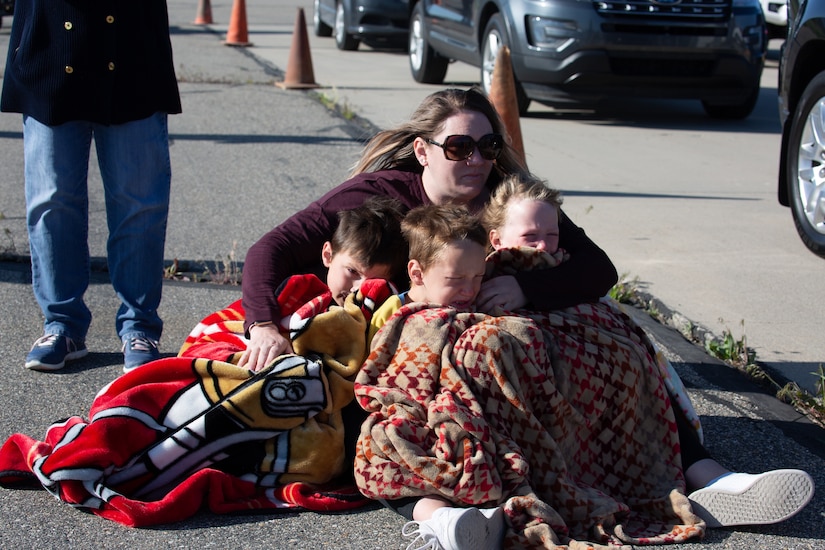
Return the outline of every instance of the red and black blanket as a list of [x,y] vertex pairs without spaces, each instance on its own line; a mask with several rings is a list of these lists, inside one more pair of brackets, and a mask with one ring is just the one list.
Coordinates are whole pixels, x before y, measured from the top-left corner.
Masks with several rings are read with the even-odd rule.
[[310,275],[293,278],[279,293],[296,354],[282,356],[256,374],[234,365],[246,345],[243,335],[243,311],[239,301],[207,317],[193,330],[177,357],[156,360],[118,378],[98,392],[86,417],[75,416],[51,425],[42,441],[22,434],[11,435],[0,450],[0,482],[7,486],[38,483],[62,501],[129,526],[145,526],[183,520],[205,506],[217,513],[300,507],[320,511],[346,510],[369,502],[350,484],[343,484],[335,479],[352,466],[345,463],[342,409],[353,400],[352,378],[366,356],[366,334],[373,307],[392,294],[392,288],[383,281],[369,281],[341,307],[335,306],[324,284]]

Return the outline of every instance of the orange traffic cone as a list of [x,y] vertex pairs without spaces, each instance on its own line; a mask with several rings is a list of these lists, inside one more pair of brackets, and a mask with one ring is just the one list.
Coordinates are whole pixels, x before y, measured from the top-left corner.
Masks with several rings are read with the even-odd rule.
[[210,0],[199,0],[197,13],[196,18],[193,24],[198,25],[202,25],[213,24],[213,21]]
[[248,40],[247,18],[245,4],[245,0],[234,0],[226,40],[224,44],[230,46],[244,47],[253,46]]
[[298,8],[298,12],[284,81],[275,83],[279,87],[285,89],[304,89],[320,87],[315,82],[303,8]]
[[489,95],[490,99],[503,121],[508,133],[513,147],[526,165],[526,161],[520,123],[519,109],[516,94],[516,90],[509,47],[503,45],[499,50],[496,58]]

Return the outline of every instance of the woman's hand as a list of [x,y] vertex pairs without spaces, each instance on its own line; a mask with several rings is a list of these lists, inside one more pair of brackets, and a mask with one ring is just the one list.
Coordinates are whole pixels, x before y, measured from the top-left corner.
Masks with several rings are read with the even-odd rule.
[[476,306],[479,311],[490,313],[497,307],[507,311],[512,311],[523,307],[527,305],[527,299],[514,276],[505,275],[493,278],[483,283],[476,299]]
[[238,367],[244,367],[254,372],[259,371],[280,355],[293,352],[291,344],[288,339],[281,335],[276,325],[263,325],[253,326],[250,330],[250,341],[246,350],[241,357],[238,363]]

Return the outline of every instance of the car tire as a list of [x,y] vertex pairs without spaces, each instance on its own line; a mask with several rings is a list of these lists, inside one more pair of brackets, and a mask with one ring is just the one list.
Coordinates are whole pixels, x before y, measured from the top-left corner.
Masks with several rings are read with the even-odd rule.
[[313,5],[313,29],[315,36],[322,37],[331,37],[333,31],[332,27],[323,22],[320,15],[320,0],[314,0]]
[[[500,14],[496,14],[491,17],[486,26],[483,36],[481,66],[481,81],[483,90],[489,96],[491,91],[493,74],[498,53],[502,46],[509,46],[504,21]],[[515,90],[519,114],[525,115],[529,107],[530,101],[520,83],[514,76]]]
[[408,54],[409,64],[413,78],[416,82],[428,84],[442,84],[446,75],[450,59],[440,56],[427,42],[422,2],[418,2],[415,6],[411,16],[409,32]]
[[348,18],[349,19],[344,0],[339,0],[336,4],[336,14],[335,19],[334,34],[336,46],[339,50],[348,51],[354,51],[358,49],[359,44],[359,40],[346,31]]
[[797,231],[803,242],[813,253],[825,258],[825,130],[825,71],[818,74],[806,87],[794,111],[788,138],[787,156],[785,160],[788,191],[793,218]]
[[760,88],[758,81],[751,90],[747,98],[742,102],[735,104],[721,104],[702,100],[702,104],[706,114],[712,118],[723,120],[739,120],[747,118],[753,111],[759,98]]

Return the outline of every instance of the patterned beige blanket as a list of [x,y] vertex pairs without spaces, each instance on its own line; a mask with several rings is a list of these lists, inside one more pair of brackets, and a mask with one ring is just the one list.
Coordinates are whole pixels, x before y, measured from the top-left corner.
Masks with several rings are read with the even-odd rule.
[[588,548],[681,542],[704,534],[705,524],[691,512],[681,469],[678,438],[673,413],[661,375],[644,334],[622,312],[604,303],[582,305],[557,312],[495,317],[415,304],[405,306],[377,333],[370,356],[355,382],[356,397],[370,416],[361,429],[356,461],[356,480],[362,493],[373,498],[395,499],[413,496],[437,495],[460,505],[505,505],[509,526],[505,547],[538,548]]

